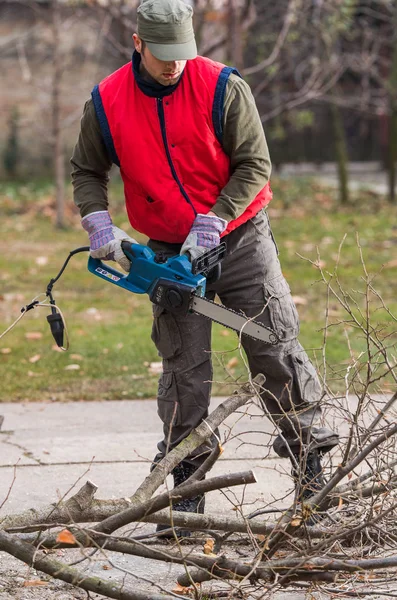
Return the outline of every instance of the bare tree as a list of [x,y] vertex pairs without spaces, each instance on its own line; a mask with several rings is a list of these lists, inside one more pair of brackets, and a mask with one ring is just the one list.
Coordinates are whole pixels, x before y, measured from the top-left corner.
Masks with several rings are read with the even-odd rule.
[[64,202],[65,190],[65,159],[63,147],[61,116],[61,82],[63,69],[62,68],[62,59],[60,47],[60,38],[61,18],[59,0],[52,0],[52,26],[53,46],[52,50],[53,58],[52,102],[52,131],[54,155],[53,153],[56,196],[55,198],[56,206],[56,226],[59,228],[65,228]]

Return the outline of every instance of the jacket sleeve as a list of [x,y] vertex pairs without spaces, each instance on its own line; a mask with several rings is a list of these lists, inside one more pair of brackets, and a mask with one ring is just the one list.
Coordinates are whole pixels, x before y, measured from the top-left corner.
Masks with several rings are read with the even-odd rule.
[[271,171],[271,165],[269,153],[263,128],[253,95],[248,84],[237,75],[231,74],[227,84],[224,104],[222,145],[225,152],[230,158],[231,164],[231,177],[221,192],[212,210],[216,215],[229,221],[238,217],[252,201],[269,180]]
[[88,100],[85,105],[81,123],[80,133],[71,159],[72,170],[71,174],[73,187],[74,201],[80,211],[82,217],[95,211],[108,210],[108,188],[109,174],[112,164],[105,146],[97,119],[94,106],[92,100]]

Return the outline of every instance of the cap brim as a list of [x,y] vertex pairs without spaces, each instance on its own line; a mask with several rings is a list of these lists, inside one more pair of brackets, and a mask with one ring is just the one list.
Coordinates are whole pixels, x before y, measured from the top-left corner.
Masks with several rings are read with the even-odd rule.
[[150,42],[146,42],[146,44],[152,54],[158,59],[164,61],[190,60],[197,57],[197,47],[194,39],[188,42],[176,44],[157,44]]

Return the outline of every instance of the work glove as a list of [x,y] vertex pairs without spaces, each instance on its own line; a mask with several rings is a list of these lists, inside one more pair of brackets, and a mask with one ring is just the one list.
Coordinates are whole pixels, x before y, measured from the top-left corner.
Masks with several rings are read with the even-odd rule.
[[181,255],[188,254],[191,261],[199,257],[208,250],[214,248],[220,244],[220,236],[227,226],[227,221],[221,218],[204,214],[197,214],[189,233],[185,241],[182,246],[180,253]]
[[88,232],[90,243],[90,255],[94,258],[104,260],[112,260],[117,262],[125,272],[129,272],[131,266],[131,262],[124,253],[121,247],[121,242],[126,241],[133,243],[138,243],[126,233],[114,225],[108,211],[98,211],[86,215],[82,220],[82,226]]

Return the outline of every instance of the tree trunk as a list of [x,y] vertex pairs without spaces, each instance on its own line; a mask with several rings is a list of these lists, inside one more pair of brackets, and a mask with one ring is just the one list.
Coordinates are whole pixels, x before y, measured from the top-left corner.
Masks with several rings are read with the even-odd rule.
[[339,187],[339,197],[341,205],[347,205],[349,202],[348,175],[348,155],[346,139],[343,123],[340,110],[336,103],[332,102],[330,107],[331,111],[331,119],[333,132],[335,156],[337,164]]
[[394,2],[394,14],[393,18],[394,26],[393,53],[390,78],[390,104],[391,114],[390,118],[389,139],[388,167],[389,175],[388,179],[389,183],[389,199],[391,203],[396,203],[396,194],[395,189],[396,179],[395,168],[397,157],[397,35],[396,31],[397,23],[397,2]]
[[241,21],[241,9],[238,0],[228,0],[228,27],[227,58],[231,65],[239,70],[242,70],[244,66],[243,55],[243,47]]
[[60,41],[60,13],[59,0],[53,0],[52,22],[53,40],[53,74],[52,97],[52,122],[53,138],[54,160],[54,169],[56,196],[56,228],[65,228],[64,207],[65,185],[65,175],[64,154],[62,141],[61,118],[61,92],[60,87],[61,83],[62,71]]

